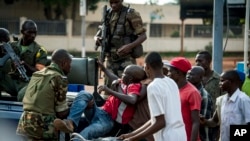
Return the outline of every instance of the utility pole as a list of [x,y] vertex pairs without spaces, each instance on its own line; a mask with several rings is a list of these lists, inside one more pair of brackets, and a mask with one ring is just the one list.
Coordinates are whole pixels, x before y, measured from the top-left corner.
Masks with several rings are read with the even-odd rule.
[[214,0],[213,19],[213,47],[212,58],[213,64],[212,62],[212,67],[218,74],[222,73],[222,65],[223,49],[223,8],[224,0]]
[[250,4],[249,0],[246,0],[246,9],[245,20],[245,24],[244,39],[244,71],[247,75],[248,71],[247,73],[248,69],[247,68],[248,54],[249,40],[248,41],[249,35],[249,12]]
[[181,19],[181,30],[180,37],[181,35],[180,49],[180,56],[183,56],[184,54],[184,44],[185,30],[184,19]]
[[82,42],[82,49],[81,56],[84,57],[86,56],[85,53],[86,55],[85,51],[86,53],[85,44],[85,36],[86,32],[85,23],[86,9],[86,0],[80,0],[80,16],[82,16],[82,23],[81,28]]

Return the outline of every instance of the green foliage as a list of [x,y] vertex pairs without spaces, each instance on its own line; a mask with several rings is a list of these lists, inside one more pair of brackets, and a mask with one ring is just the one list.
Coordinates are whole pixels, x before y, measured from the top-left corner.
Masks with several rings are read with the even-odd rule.
[[98,8],[97,3],[101,0],[87,0],[87,6],[88,10],[93,11],[94,11]]
[[205,46],[205,50],[211,53],[212,55],[212,42],[209,42],[209,44]]
[[180,36],[179,31],[175,31],[169,36],[174,37],[179,37]]

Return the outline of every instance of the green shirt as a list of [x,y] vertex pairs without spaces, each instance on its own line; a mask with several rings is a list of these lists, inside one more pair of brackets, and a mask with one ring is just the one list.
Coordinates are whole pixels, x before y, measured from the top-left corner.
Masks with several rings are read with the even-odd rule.
[[248,77],[246,77],[244,82],[242,86],[242,91],[245,92],[249,97],[250,95],[250,78]]
[[213,101],[213,107],[215,107],[215,104],[216,98],[220,96],[221,95],[221,91],[219,85],[220,80],[220,76],[217,72],[213,71],[213,74],[205,84],[204,85],[203,83],[204,87],[211,96]]
[[[47,65],[48,62],[47,57],[47,52],[42,46],[35,42],[35,41],[28,46],[22,46],[21,44],[21,40],[18,41],[10,43],[12,47],[15,52],[19,57],[21,61],[23,61],[31,66],[35,67],[36,64],[40,64]],[[26,74],[29,76],[31,76],[33,72],[30,70],[26,68]],[[13,70],[15,70],[14,67]]]

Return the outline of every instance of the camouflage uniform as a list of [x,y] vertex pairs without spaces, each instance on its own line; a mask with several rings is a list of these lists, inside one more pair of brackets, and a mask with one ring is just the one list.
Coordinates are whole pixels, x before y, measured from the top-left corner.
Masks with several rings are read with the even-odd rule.
[[28,85],[25,95],[23,99],[23,107],[24,111],[19,121],[17,129],[17,134],[23,135],[30,139],[35,140],[57,140],[58,136],[53,125],[53,122],[56,117],[56,113],[64,111],[68,109],[68,106],[66,100],[67,86],[68,82],[67,78],[57,64],[53,63],[48,67],[40,71],[34,72]]
[[[139,13],[133,9],[123,6],[120,12],[112,12],[111,8],[108,14],[109,26],[110,32],[109,30],[110,36],[109,34],[110,40],[110,45],[111,49],[110,53],[107,54],[106,64],[106,68],[110,71],[117,75],[118,77],[122,77],[121,76],[125,67],[131,64],[136,64],[136,60],[130,56],[130,54],[123,56],[118,56],[116,53],[119,48],[123,45],[128,44],[132,42],[131,36],[136,35],[138,35],[145,32],[146,31],[144,27],[143,28],[143,23],[141,17]],[[126,12],[126,14],[121,14],[119,13],[124,13],[122,12]],[[107,79],[106,82],[107,84]]]
[[211,96],[213,101],[213,112],[215,109],[215,102],[217,97],[221,96],[221,91],[219,85],[220,79],[220,75],[214,71],[213,72],[212,78],[211,76],[208,81],[204,84],[203,83],[204,87]]
[[[45,49],[35,42],[31,43],[29,46],[23,47],[22,48],[21,41],[23,40],[18,40],[20,41],[12,42],[11,45],[12,47],[15,52],[19,57],[21,61],[25,61],[29,65],[34,67],[36,63],[39,63],[45,65],[47,64],[47,52]],[[3,69],[2,74],[2,78],[0,81],[0,88],[1,88],[5,91],[13,96],[16,96],[19,92],[22,96],[24,94],[25,90],[20,91],[21,89],[25,87],[28,83],[23,81],[20,78],[19,80],[19,75],[18,70],[15,70],[13,66],[9,65],[12,64],[9,59]],[[29,78],[32,74],[32,72],[28,69],[25,70],[27,71],[26,73]],[[25,50],[21,49],[23,48],[27,48]]]

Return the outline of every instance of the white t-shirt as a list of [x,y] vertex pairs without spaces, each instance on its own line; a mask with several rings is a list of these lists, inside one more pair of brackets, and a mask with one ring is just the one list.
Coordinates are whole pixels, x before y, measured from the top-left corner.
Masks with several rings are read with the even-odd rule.
[[162,129],[157,132],[153,135],[155,140],[156,141],[187,141],[185,127],[182,116],[181,111],[181,104],[179,90],[177,84],[170,78],[166,77],[164,78],[156,78],[148,85],[147,90],[147,94],[149,107],[151,118],[151,122],[155,122],[155,117],[160,115],[164,115],[165,119],[166,126]]

